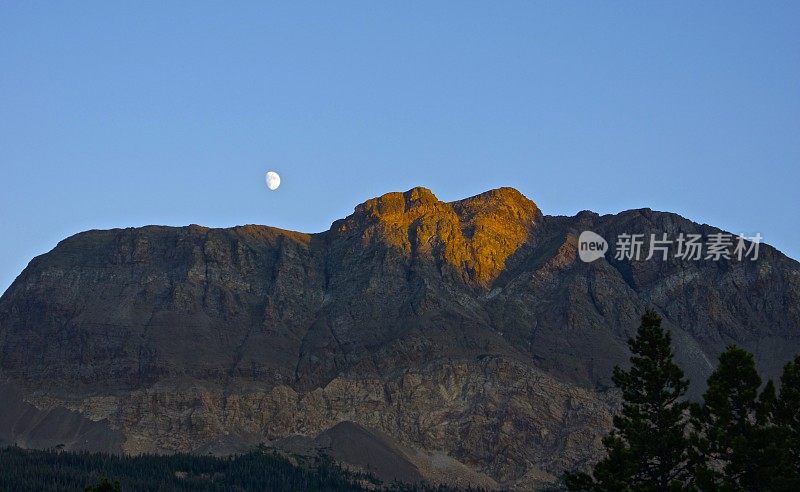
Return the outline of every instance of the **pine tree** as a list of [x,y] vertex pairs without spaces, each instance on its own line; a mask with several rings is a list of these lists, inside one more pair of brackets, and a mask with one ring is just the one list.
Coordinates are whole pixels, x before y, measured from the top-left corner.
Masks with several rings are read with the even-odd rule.
[[623,405],[621,414],[614,417],[614,429],[603,441],[609,455],[596,465],[591,476],[583,473],[566,473],[565,484],[569,490],[621,491],[664,491],[689,489],[692,481],[689,456],[689,442],[687,438],[688,404],[683,397],[689,385],[681,369],[674,363],[670,334],[661,328],[661,317],[649,310],[643,317],[635,338],[627,341],[632,353],[629,371],[614,367],[613,382],[622,391]]
[[782,454],[774,445],[777,436],[771,419],[777,403],[773,384],[768,383],[759,398],[758,390],[762,383],[756,369],[752,354],[735,346],[730,346],[720,355],[718,367],[709,378],[703,405],[694,408],[696,434],[694,440],[703,463],[697,470],[698,482],[703,490],[770,490],[770,481],[774,475],[775,459]]
[[112,483],[108,479],[104,477],[97,485],[90,485],[85,488],[85,492],[118,492],[121,490],[120,483],[116,481]]
[[775,488],[782,490],[800,490],[800,354],[793,361],[785,365],[783,371],[781,379],[780,396],[774,405],[773,420],[777,430],[776,440],[779,444],[782,459],[775,478]]

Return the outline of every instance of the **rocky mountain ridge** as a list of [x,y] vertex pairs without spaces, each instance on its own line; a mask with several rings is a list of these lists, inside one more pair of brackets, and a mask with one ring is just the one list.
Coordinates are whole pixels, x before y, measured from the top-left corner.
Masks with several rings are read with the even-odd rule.
[[85,232],[64,240],[52,251],[33,260],[0,299],[0,380],[20,402],[0,407],[0,440],[38,446],[48,445],[41,429],[73,448],[100,446],[98,437],[82,439],[76,429],[108,429],[101,446],[128,452],[187,450],[225,453],[264,442],[278,443],[292,436],[317,436],[347,421],[393,440],[406,459],[433,481],[469,475],[468,483],[525,488],[552,481],[563,469],[584,465],[596,459],[617,398],[610,386],[611,367],[627,359],[625,342],[645,308],[656,308],[673,334],[677,356],[699,392],[720,350],[734,342],[754,352],[762,372],[773,377],[800,346],[800,264],[763,244],[757,261],[617,260],[612,255],[588,264],[577,258],[577,236],[586,229],[611,239],[621,233],[713,234],[720,230],[675,215],[643,209],[602,216],[586,211],[572,217],[547,216],[518,191],[506,187],[454,202],[444,203],[423,187],[370,199],[322,234],[304,234],[257,225],[224,229],[159,227]]

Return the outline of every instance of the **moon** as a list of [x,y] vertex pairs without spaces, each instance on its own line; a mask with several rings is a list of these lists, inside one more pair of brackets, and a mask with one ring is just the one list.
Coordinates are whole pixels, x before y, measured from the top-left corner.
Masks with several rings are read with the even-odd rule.
[[269,189],[274,191],[279,187],[281,183],[281,179],[278,173],[273,171],[266,172],[266,184]]

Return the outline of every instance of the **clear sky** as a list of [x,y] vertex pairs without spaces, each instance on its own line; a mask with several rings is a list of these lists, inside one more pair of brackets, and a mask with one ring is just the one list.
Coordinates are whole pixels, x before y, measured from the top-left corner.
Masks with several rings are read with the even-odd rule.
[[[5,2],[0,5],[0,292],[6,288],[32,257],[50,250],[60,239],[83,230],[151,224],[229,226],[254,222],[309,232],[322,231],[366,198],[423,184],[444,200],[463,198],[497,186],[515,186],[549,214],[573,214],[586,208],[607,214],[641,206],[670,211],[735,232],[755,233],[796,259],[800,254],[800,2],[510,2],[203,2]],[[280,172],[284,184],[274,193],[264,187],[264,173],[270,168]]]

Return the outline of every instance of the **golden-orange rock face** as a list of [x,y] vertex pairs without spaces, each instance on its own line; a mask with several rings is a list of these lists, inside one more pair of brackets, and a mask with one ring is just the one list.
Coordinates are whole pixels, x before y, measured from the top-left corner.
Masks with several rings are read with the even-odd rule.
[[340,233],[360,232],[362,241],[366,244],[374,242],[384,243],[410,257],[426,257],[453,267],[466,283],[487,288],[501,273],[510,257],[530,238],[530,234],[541,219],[541,213],[536,204],[512,188],[499,188],[460,201],[442,202],[429,189],[418,187],[403,193],[394,192],[369,200],[358,207],[350,217],[334,225],[334,229]]

